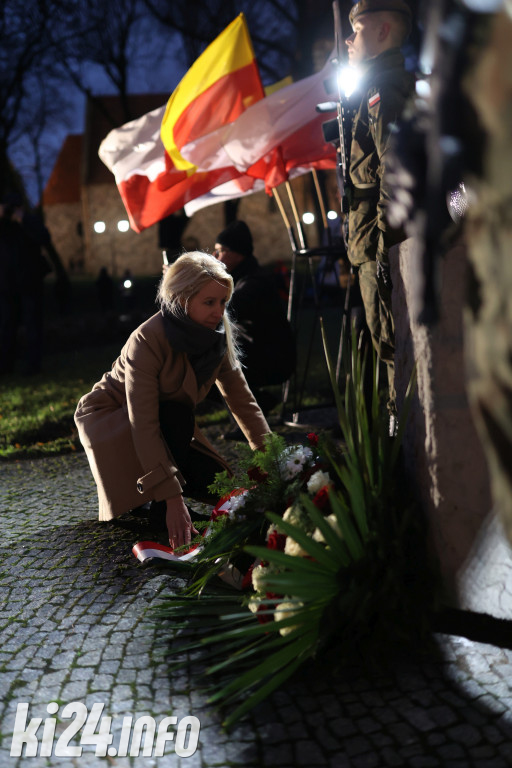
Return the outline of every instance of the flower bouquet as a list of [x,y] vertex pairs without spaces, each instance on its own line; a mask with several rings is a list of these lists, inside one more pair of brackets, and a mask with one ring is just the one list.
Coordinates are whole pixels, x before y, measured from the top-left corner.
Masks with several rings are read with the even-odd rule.
[[[173,597],[159,606],[156,617],[171,619],[173,628],[184,630],[184,642],[173,641],[170,652],[171,665],[186,651],[199,652],[208,663],[206,678],[212,682],[210,701],[230,711],[223,724],[228,728],[285,681],[309,659],[314,659],[321,648],[335,647],[338,661],[362,655],[373,658],[403,643],[422,642],[429,633],[433,590],[431,570],[425,554],[423,521],[401,482],[399,459],[399,437],[388,438],[386,418],[381,418],[377,367],[374,360],[374,391],[369,407],[362,393],[364,366],[353,344],[350,372],[345,381],[344,398],[335,390],[343,441],[339,446],[310,433],[305,444],[288,446],[281,436],[269,435],[263,452],[242,451],[238,475],[219,474],[213,489],[222,497],[214,512],[217,531],[208,539],[200,555],[194,579],[181,597]],[[223,590],[210,578],[228,565],[239,570],[241,591]]]

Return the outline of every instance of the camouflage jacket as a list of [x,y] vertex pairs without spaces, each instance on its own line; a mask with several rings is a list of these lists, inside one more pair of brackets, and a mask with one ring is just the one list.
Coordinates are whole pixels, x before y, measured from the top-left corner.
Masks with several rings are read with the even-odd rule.
[[[367,228],[378,228],[379,232],[373,233],[367,254],[349,253],[353,264],[377,258],[376,247],[381,251],[381,256],[386,258],[389,246],[404,239],[403,232],[393,231],[386,220],[386,208],[389,198],[384,171],[386,155],[389,150],[391,124],[400,118],[406,102],[414,89],[414,75],[404,69],[404,59],[399,49],[395,48],[384,52],[368,62],[358,93],[362,95],[353,120],[350,160],[350,178],[354,188],[354,199],[351,210],[359,209],[359,215],[350,216],[359,227],[362,219]],[[358,252],[365,243],[360,241],[357,245]],[[363,213],[362,208],[368,209]]]

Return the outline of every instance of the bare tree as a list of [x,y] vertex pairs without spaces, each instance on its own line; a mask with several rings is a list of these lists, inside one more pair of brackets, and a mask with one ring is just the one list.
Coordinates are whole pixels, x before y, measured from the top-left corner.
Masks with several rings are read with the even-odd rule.
[[37,200],[41,200],[44,186],[52,167],[56,151],[60,148],[60,137],[59,133],[56,144],[55,125],[66,129],[71,123],[72,107],[63,90],[61,81],[48,76],[45,72],[39,70],[27,78],[27,87],[31,95],[30,105],[32,109],[20,112],[10,146],[9,153],[17,168],[24,178],[31,181],[30,187]]
[[123,118],[127,121],[133,119],[128,96],[132,89],[133,76],[139,70],[155,64],[158,48],[154,42],[156,22],[148,13],[142,0],[111,0],[107,3],[103,0],[82,0],[69,4],[61,25],[69,30],[69,34],[62,34],[62,29],[56,33],[54,42],[63,74],[89,99],[96,101],[97,106],[112,124],[116,124],[114,119],[106,110],[104,103],[97,99],[91,73],[100,74],[118,96],[122,106]]
[[183,43],[186,65],[190,66],[209,43],[242,11],[246,16],[263,80],[267,82],[272,82],[280,79],[289,73],[290,63],[293,57],[297,23],[297,8],[300,4],[300,0],[191,0],[143,0],[149,10],[162,26],[180,33]]
[[37,71],[45,71],[50,74],[55,65],[53,54],[49,40],[52,21],[52,2],[43,0],[4,0],[0,8],[0,178],[4,193],[17,185],[17,181],[13,176],[9,159],[9,149],[20,137],[28,121],[38,119],[37,110],[34,102],[32,85],[34,76]]

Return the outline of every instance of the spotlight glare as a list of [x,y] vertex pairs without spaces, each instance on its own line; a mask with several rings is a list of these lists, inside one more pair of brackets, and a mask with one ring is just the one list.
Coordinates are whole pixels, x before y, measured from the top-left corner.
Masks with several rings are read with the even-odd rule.
[[104,233],[106,229],[106,225],[104,221],[95,221],[93,227],[95,232],[98,233]]
[[303,223],[307,225],[311,224],[315,221],[315,217],[313,213],[309,212],[305,212],[302,217]]
[[357,68],[348,66],[340,69],[337,76],[339,88],[346,98],[349,98],[352,93],[357,89],[361,77],[361,73]]
[[117,222],[117,227],[120,232],[125,232],[129,230],[129,222],[126,220],[121,220]]
[[425,100],[429,99],[431,92],[431,86],[427,79],[419,79],[416,83],[415,88],[417,95],[421,98]]
[[327,218],[330,220],[334,220],[338,218],[338,214],[333,210],[329,210],[327,213]]

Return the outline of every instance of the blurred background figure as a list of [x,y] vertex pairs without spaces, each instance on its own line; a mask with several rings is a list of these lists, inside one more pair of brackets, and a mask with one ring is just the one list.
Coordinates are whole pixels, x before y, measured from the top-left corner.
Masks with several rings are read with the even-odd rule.
[[[5,197],[0,206],[0,373],[13,373],[20,349],[22,350],[22,373],[29,375],[38,373],[41,369],[43,338],[43,301],[44,297],[43,282],[45,277],[51,270],[50,264],[43,254],[42,249],[47,246],[49,235],[38,215],[25,209],[21,196],[12,195]],[[22,327],[24,334],[24,345],[18,332]]]
[[290,324],[287,319],[284,305],[272,276],[266,274],[253,254],[253,239],[249,228],[243,220],[233,222],[217,236],[213,255],[226,266],[234,281],[234,291],[230,304],[230,311],[238,330],[238,343],[242,352],[241,356],[245,375],[249,385],[264,413],[268,413],[279,401],[278,397],[261,389],[267,386],[282,384],[290,377],[295,368],[296,352],[295,338]]
[[113,310],[114,304],[114,287],[112,279],[106,267],[102,267],[95,282],[98,298],[99,306],[103,314]]

